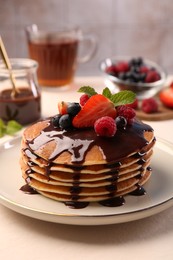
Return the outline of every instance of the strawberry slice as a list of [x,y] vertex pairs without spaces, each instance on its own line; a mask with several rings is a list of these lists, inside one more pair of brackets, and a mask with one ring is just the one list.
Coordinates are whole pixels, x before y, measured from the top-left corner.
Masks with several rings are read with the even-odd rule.
[[67,110],[68,104],[67,102],[61,101],[62,102],[58,102],[58,109],[60,114],[62,115],[67,114]]
[[109,116],[113,118],[115,118],[117,113],[114,105],[109,99],[104,96],[100,94],[96,94],[91,97],[90,98],[85,104],[82,108],[80,112],[74,117],[72,122],[74,127],[79,128],[89,127],[93,127],[96,120],[104,116]]
[[166,106],[170,108],[173,108],[173,88],[168,88],[166,89],[161,91],[159,97],[162,103]]

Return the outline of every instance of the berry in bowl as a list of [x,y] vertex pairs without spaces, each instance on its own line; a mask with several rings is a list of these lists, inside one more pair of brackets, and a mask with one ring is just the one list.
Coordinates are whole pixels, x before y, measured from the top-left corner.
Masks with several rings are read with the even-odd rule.
[[108,58],[100,62],[100,67],[101,71],[102,71],[106,81],[106,85],[111,88],[111,82],[115,88],[116,85],[119,90],[130,90],[136,93],[137,99],[143,99],[152,97],[158,93],[162,88],[164,84],[166,79],[166,75],[162,68],[158,65],[150,60],[144,59],[140,57],[136,58],[118,57],[120,58],[114,58],[112,59]]

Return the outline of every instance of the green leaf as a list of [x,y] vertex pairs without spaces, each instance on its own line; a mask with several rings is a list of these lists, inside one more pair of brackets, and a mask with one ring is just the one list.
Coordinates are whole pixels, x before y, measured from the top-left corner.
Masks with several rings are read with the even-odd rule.
[[85,86],[81,87],[78,91],[78,92],[82,92],[90,96],[96,95],[98,93],[94,90],[95,89],[89,86]]
[[6,126],[6,134],[11,135],[15,134],[17,132],[22,129],[22,125],[21,125],[17,122],[15,120],[12,120],[8,121],[8,122]]
[[115,107],[117,106],[124,105],[128,104],[133,103],[136,97],[135,93],[131,91],[125,90],[123,91],[121,91],[113,95],[112,96],[110,100],[114,103]]
[[108,98],[111,99],[112,95],[112,94],[108,87],[104,88],[106,89],[103,89],[102,95],[103,95]]
[[3,120],[1,118],[0,121],[0,138],[4,136],[6,131],[6,127]]

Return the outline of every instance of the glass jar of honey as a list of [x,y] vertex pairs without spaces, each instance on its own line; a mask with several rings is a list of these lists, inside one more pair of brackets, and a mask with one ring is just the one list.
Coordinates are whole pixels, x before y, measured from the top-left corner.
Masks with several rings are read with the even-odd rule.
[[37,72],[38,64],[36,61],[29,59],[21,59],[10,59],[11,64],[12,68],[11,73],[12,73],[16,83],[17,93],[16,95],[12,95],[12,83],[10,77],[10,72],[5,66],[4,62],[0,60],[0,118],[6,122],[10,120],[15,120],[23,125],[29,124],[38,120],[41,116],[41,96],[40,89],[38,85],[37,76]]

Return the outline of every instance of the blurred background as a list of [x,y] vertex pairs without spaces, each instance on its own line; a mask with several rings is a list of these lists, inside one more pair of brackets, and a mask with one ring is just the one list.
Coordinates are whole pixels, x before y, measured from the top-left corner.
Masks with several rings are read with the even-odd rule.
[[152,60],[164,67],[167,73],[173,74],[173,0],[150,0],[146,1],[138,0],[73,0],[32,0],[28,1],[18,0],[0,0],[0,33],[4,41],[7,50],[10,57],[28,57],[26,39],[24,30],[27,25],[35,23],[44,28],[55,28],[62,25],[79,25],[84,32],[92,32],[97,36],[99,45],[98,50],[94,58],[89,62],[78,67],[77,75],[87,76],[91,75],[101,75],[98,65],[101,60],[107,57],[118,55],[142,56]]

